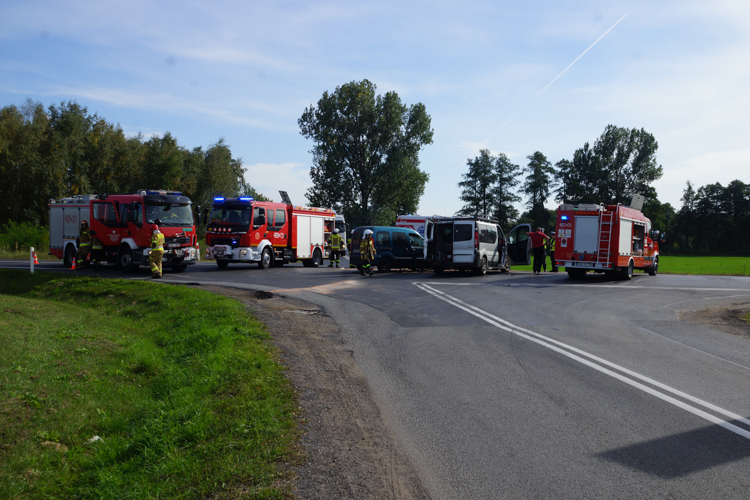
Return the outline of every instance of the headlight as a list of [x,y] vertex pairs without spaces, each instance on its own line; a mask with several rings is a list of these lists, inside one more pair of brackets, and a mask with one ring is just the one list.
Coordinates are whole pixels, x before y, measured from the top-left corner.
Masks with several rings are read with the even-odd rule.
[[248,252],[248,251],[244,249],[240,251],[240,258],[242,258],[246,256]]

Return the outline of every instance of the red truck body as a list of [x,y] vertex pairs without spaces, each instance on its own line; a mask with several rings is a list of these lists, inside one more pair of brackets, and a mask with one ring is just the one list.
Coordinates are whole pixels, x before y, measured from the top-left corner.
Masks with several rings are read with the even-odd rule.
[[179,272],[197,261],[197,240],[190,199],[178,193],[162,190],[142,190],[134,194],[90,195],[80,195],[59,200],[51,199],[49,203],[50,217],[50,254],[64,260],[64,264],[69,267],[76,252],[81,221],[86,220],[89,225],[92,238],[96,238],[103,243],[104,248],[102,261],[117,265],[121,270],[132,271],[141,265],[148,265],[148,254],[151,242],[150,224],[156,222],[165,237],[163,265]]
[[229,198],[216,197],[212,205],[211,215],[207,220],[206,245],[206,257],[215,259],[219,267],[224,268],[230,263],[256,263],[262,268],[282,265],[286,263],[300,261],[307,267],[317,267],[330,255],[329,240],[335,226],[335,212],[329,209],[294,206],[290,203],[255,201],[251,197]]
[[557,209],[555,259],[558,266],[565,267],[570,277],[579,278],[592,271],[618,275],[626,279],[630,279],[635,269],[643,270],[654,276],[657,272],[659,256],[658,234],[652,232],[651,222],[640,210],[620,205],[579,205],[564,204]]

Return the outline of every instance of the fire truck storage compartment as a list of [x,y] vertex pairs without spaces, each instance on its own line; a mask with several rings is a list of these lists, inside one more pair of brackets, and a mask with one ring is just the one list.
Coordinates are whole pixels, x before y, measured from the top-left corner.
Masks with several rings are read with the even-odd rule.
[[619,255],[631,255],[632,247],[632,239],[633,221],[627,220],[621,218],[620,222],[619,241]]
[[[324,221],[323,217],[317,217],[299,214],[295,214],[296,221],[297,235],[296,248],[297,246],[297,258],[308,258],[312,257],[312,247],[316,246],[322,246],[325,241],[312,241],[312,235],[323,235]],[[315,240],[319,239],[316,236]]]
[[574,245],[574,253],[587,253],[591,254],[598,251],[599,216],[575,216],[575,222]]

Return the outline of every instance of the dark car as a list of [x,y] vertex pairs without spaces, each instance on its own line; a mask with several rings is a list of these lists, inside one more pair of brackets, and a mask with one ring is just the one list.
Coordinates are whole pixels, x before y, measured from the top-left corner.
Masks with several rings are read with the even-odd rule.
[[387,272],[394,268],[422,270],[429,267],[425,259],[425,245],[423,237],[414,230],[396,227],[378,226],[366,226],[355,228],[352,232],[350,254],[350,266],[361,270],[362,262],[359,249],[365,229],[372,229],[376,253],[375,257],[371,265],[376,266],[380,272]]

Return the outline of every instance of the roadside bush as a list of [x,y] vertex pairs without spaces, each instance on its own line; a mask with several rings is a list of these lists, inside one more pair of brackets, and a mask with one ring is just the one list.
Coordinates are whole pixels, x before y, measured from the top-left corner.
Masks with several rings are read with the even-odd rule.
[[38,226],[25,222],[18,224],[10,220],[0,231],[0,248],[7,250],[27,250],[32,246],[38,249],[48,248],[49,244],[49,234],[47,226]]

